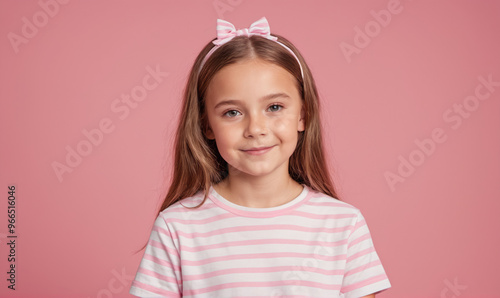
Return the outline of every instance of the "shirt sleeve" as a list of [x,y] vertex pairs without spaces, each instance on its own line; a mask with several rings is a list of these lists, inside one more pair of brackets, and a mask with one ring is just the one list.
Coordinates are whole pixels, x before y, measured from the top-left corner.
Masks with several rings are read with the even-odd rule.
[[368,226],[361,212],[357,209],[357,215],[353,229],[348,239],[347,259],[341,291],[345,298],[360,297],[382,291],[392,287],[379,258],[375,250]]
[[142,259],[139,266],[134,280],[132,283],[129,293],[139,297],[181,297],[182,289],[182,280],[181,276],[179,252],[176,246],[170,229],[162,215],[160,214],[155,221]]

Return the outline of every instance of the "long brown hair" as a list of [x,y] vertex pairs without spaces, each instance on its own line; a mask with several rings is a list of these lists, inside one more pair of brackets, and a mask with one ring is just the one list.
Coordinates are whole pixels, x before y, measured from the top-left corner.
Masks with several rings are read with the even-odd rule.
[[184,92],[183,105],[175,140],[175,151],[173,175],[170,187],[160,208],[158,214],[171,205],[184,198],[192,196],[200,191],[204,191],[204,198],[201,204],[191,208],[197,208],[205,202],[211,185],[216,184],[222,180],[228,175],[227,164],[219,154],[214,140],[207,139],[204,133],[208,125],[204,103],[204,97],[212,78],[219,70],[228,65],[243,60],[257,58],[280,66],[292,74],[296,79],[298,89],[304,104],[305,119],[305,132],[300,132],[296,149],[290,158],[289,167],[290,176],[299,183],[304,184],[315,190],[338,199],[326,162],[324,153],[319,114],[319,103],[317,90],[312,74],[300,52],[285,38],[277,34],[273,34],[282,43],[291,49],[299,59],[303,69],[304,78],[302,78],[300,67],[294,57],[282,46],[275,42],[259,36],[242,36],[236,37],[219,48],[201,65],[203,59],[214,45],[211,41],[205,46],[196,59],[191,69],[188,81]]

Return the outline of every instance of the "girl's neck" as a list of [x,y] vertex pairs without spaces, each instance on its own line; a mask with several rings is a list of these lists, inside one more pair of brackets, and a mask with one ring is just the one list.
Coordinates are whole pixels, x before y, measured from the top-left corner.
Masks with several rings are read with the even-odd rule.
[[290,177],[288,173],[284,175],[274,175],[274,177],[250,177],[246,175],[239,175],[231,170],[229,176],[218,184],[214,185],[214,189],[222,196],[229,201],[238,205],[255,208],[268,208],[283,205],[297,197],[302,192],[303,187]]

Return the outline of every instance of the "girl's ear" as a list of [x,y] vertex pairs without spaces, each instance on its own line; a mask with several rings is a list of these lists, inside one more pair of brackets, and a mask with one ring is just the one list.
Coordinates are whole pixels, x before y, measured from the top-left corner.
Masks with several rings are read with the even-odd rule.
[[215,138],[215,136],[212,130],[208,121],[209,120],[204,117],[208,116],[206,114],[201,116],[201,125],[202,131],[206,138],[210,140],[214,140]]
[[214,140],[215,138],[215,136],[211,128],[207,125],[205,129],[205,136],[210,140]]
[[304,105],[302,105],[300,114],[300,118],[298,124],[298,130],[299,132],[303,132],[305,129],[305,114]]

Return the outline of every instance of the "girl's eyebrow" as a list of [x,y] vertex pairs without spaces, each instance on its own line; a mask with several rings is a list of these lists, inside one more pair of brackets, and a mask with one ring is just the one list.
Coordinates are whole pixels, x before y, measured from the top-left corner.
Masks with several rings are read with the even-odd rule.
[[[290,97],[288,94],[281,92],[277,93],[274,93],[264,96],[259,100],[264,101],[274,99],[280,97],[286,98],[289,99]],[[219,108],[220,106],[227,105],[234,105],[240,103],[240,100],[228,99],[230,100],[224,100],[216,104],[214,108],[215,109]]]

